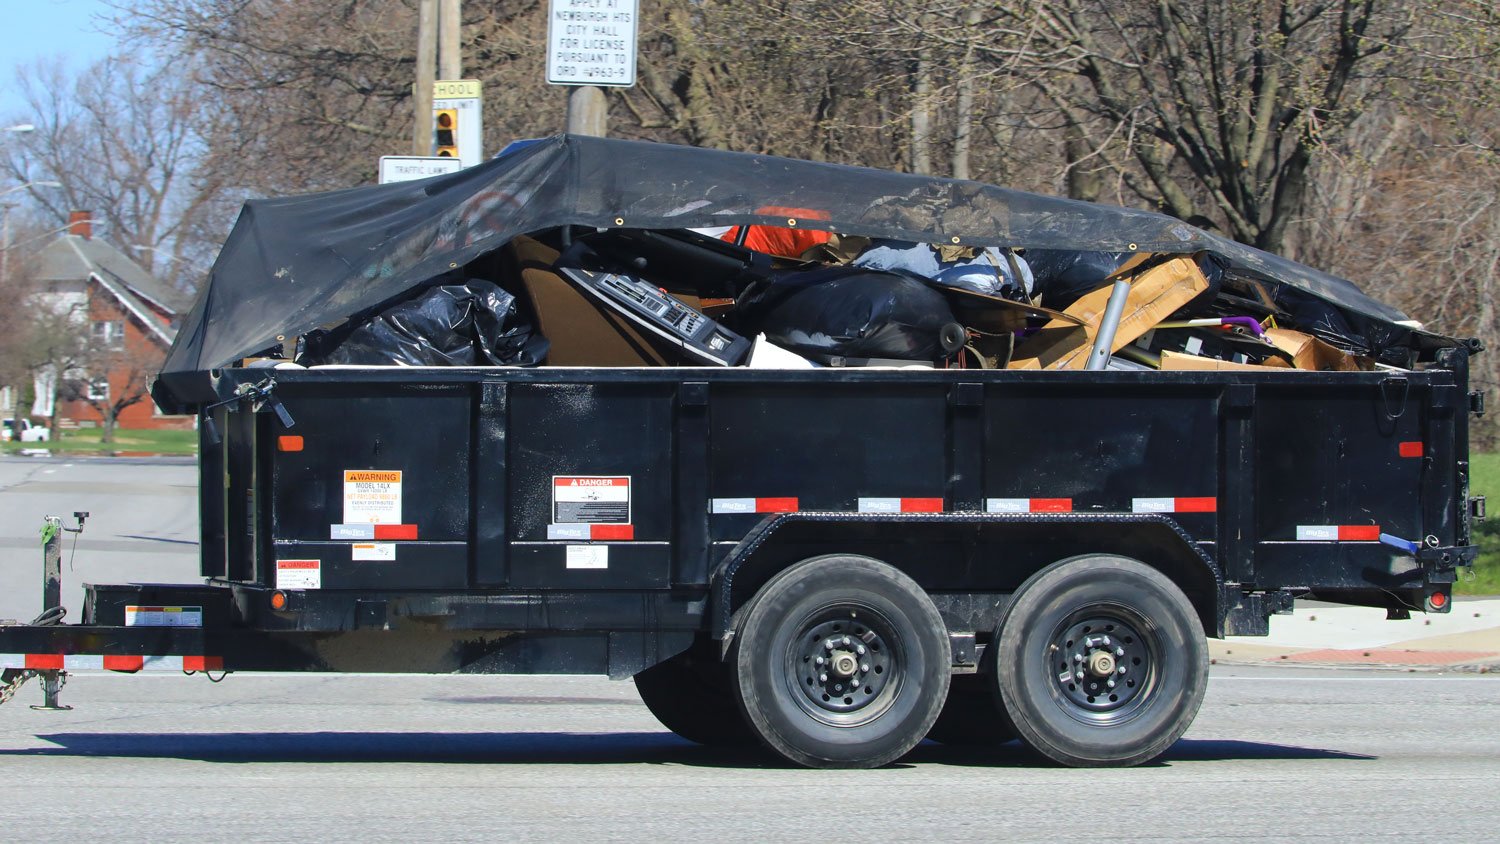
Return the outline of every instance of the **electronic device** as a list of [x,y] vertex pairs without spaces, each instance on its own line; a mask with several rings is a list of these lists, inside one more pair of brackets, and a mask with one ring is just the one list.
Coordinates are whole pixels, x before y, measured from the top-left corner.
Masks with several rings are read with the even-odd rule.
[[593,296],[642,327],[678,346],[694,358],[719,366],[736,366],[745,360],[751,348],[749,341],[695,310],[679,299],[652,284],[632,275],[558,266],[557,271]]

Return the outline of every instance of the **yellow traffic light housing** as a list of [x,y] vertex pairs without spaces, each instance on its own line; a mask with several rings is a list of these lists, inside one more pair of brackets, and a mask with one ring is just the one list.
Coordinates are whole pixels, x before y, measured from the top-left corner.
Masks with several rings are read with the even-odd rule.
[[459,157],[457,142],[457,121],[458,113],[457,109],[436,109],[435,114],[435,143],[436,155],[440,157]]

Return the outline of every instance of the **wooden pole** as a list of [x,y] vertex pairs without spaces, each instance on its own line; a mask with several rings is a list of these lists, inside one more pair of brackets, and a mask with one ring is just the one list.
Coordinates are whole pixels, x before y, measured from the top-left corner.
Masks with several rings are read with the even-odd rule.
[[579,86],[573,88],[568,101],[567,118],[567,133],[603,137],[607,136],[607,105],[604,93],[598,86]]
[[436,6],[437,0],[419,0],[418,13],[418,39],[416,77],[413,90],[414,124],[412,154],[418,156],[430,156],[434,153],[433,108],[433,91],[436,74],[437,21]]
[[440,79],[447,80],[462,79],[461,32],[461,0],[440,0],[439,27],[439,55]]

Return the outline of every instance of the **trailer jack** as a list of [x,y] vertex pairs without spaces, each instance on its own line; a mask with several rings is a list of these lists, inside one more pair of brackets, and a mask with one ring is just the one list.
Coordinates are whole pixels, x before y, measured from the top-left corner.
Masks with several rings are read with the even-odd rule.
[[[61,542],[63,533],[81,534],[90,514],[86,511],[74,511],[77,528],[64,527],[60,516],[46,516],[41,532],[44,557],[43,570],[43,610],[31,624],[35,626],[59,625],[67,614],[61,602]],[[26,681],[33,677],[40,677],[44,700],[41,705],[33,705],[31,709],[45,711],[67,711],[73,708],[60,703],[60,692],[66,683],[67,673],[59,668],[29,668],[13,669],[0,673],[0,705],[12,698]]]

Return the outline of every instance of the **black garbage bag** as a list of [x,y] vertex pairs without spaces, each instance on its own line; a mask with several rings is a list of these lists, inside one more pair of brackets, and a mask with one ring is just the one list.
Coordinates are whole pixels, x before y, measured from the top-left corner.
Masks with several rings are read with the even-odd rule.
[[963,344],[964,334],[944,296],[919,277],[902,273],[851,267],[831,267],[782,274],[739,302],[740,326],[748,336],[763,332],[774,344],[812,358],[874,358],[936,362],[947,358]]
[[1042,295],[1041,305],[1058,310],[1064,309],[1084,295],[1103,286],[1106,278],[1126,262],[1135,253],[1049,249],[1027,249],[1024,254],[1034,277],[1034,291]]
[[339,364],[427,366],[536,366],[543,360],[549,345],[518,313],[516,299],[491,281],[472,279],[464,283],[434,286],[412,299],[390,306],[370,319],[327,331],[314,331],[305,336],[303,352],[297,362],[306,365]]

